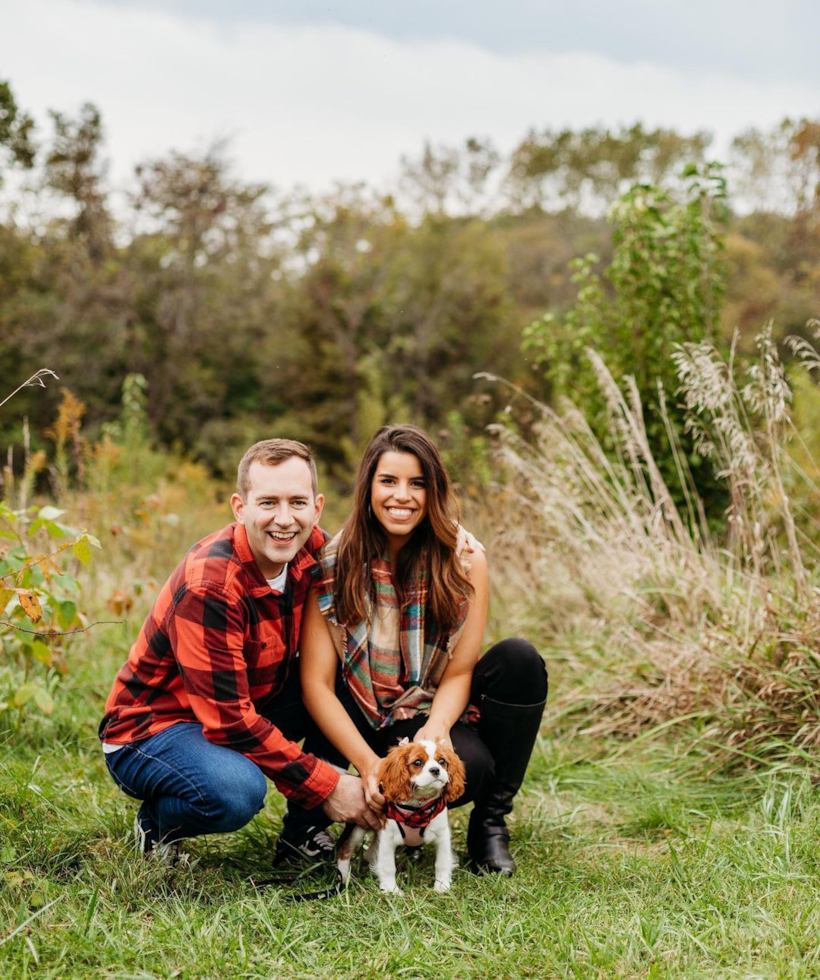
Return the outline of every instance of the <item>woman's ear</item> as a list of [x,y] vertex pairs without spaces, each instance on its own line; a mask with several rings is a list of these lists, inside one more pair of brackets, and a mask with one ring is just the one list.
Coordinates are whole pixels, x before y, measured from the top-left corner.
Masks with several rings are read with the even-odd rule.
[[440,750],[447,763],[449,778],[445,793],[447,803],[453,802],[461,797],[465,791],[466,781],[466,773],[464,765],[460,758],[453,749],[439,744]]
[[407,761],[409,745],[399,745],[391,747],[386,758],[381,761],[378,776],[381,790],[386,800],[396,802],[408,799],[412,794],[412,789]]

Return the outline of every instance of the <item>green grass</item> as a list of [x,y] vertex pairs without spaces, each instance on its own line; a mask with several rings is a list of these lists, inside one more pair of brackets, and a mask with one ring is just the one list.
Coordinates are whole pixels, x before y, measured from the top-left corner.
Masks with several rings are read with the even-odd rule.
[[[51,719],[31,715],[16,729],[11,715],[0,738],[0,976],[153,978],[384,977],[811,977],[820,974],[818,923],[820,800],[801,772],[706,777],[706,762],[670,741],[635,744],[542,738],[513,824],[519,872],[513,879],[478,878],[459,870],[449,896],[432,892],[432,853],[400,871],[405,897],[382,897],[373,878],[360,866],[347,893],[328,901],[295,905],[282,901],[282,887],[257,888],[253,881],[270,873],[281,802],[272,790],[265,810],[241,833],[189,843],[192,866],[166,871],[133,855],[129,832],[135,805],[116,789],[105,771],[94,731],[109,680],[124,654],[122,632],[96,636],[93,647],[67,678]],[[463,849],[466,813],[454,819],[456,846]],[[291,890],[316,887],[305,880]]]

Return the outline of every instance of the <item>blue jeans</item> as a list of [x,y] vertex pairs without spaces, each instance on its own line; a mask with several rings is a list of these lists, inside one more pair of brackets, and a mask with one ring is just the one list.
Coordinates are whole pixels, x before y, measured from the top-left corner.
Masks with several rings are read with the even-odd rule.
[[[231,832],[245,826],[263,806],[267,787],[266,778],[256,764],[235,750],[214,744],[204,736],[201,723],[180,722],[146,739],[126,745],[104,757],[112,778],[129,796],[142,801],[141,818],[150,821],[157,835],[167,841],[206,834]],[[298,666],[294,666],[282,692],[262,712],[289,740],[305,740],[304,750],[334,763],[346,766],[341,756],[321,734],[310,718],[302,702]],[[320,808],[306,810],[289,803],[286,823],[290,832],[312,824],[327,826],[329,822]]]

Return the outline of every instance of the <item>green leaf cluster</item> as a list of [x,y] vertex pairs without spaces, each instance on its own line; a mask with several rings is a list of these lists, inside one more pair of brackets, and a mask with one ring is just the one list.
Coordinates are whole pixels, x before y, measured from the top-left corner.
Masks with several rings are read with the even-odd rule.
[[[53,711],[53,691],[59,677],[68,670],[67,652],[73,635],[89,624],[77,605],[81,583],[66,564],[70,557],[85,566],[92,560],[92,549],[101,547],[99,542],[92,534],[82,533],[60,521],[64,512],[53,506],[35,507],[16,512],[7,503],[0,503],[0,538],[5,546],[0,548],[0,698],[0,711],[34,705],[46,715]],[[46,550],[39,552],[40,543],[46,543]],[[61,542],[51,547],[50,541]]]
[[577,292],[575,303],[563,316],[548,313],[525,328],[523,348],[543,373],[553,397],[567,397],[582,407],[602,444],[608,444],[607,402],[586,349],[597,351],[615,378],[632,377],[646,414],[646,428],[653,454],[666,468],[664,476],[671,487],[680,482],[670,455],[661,402],[666,403],[674,438],[683,448],[702,498],[718,507],[722,495],[705,461],[696,454],[686,431],[684,413],[676,398],[678,381],[671,355],[679,344],[715,338],[718,330],[726,276],[724,233],[727,218],[725,181],[719,164],[688,165],[681,174],[687,183],[685,199],[677,200],[656,186],[641,184],[632,187],[610,208],[609,219],[613,228],[613,255],[604,271],[594,253],[570,263]]

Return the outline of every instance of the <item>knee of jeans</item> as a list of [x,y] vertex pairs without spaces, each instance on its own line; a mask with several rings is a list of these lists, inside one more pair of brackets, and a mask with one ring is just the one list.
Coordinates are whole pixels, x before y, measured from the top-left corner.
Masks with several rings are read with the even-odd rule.
[[241,778],[236,778],[236,773],[228,773],[225,780],[214,781],[208,789],[203,806],[208,820],[217,832],[228,832],[239,829],[250,821],[263,807],[267,787],[265,778],[259,769],[254,765],[252,769],[244,769]]
[[547,697],[548,677],[546,667],[539,653],[532,644],[522,638],[509,638],[499,642],[494,648],[496,655],[503,659],[505,677],[516,686],[515,696],[510,692],[509,700],[521,704],[538,703]]

